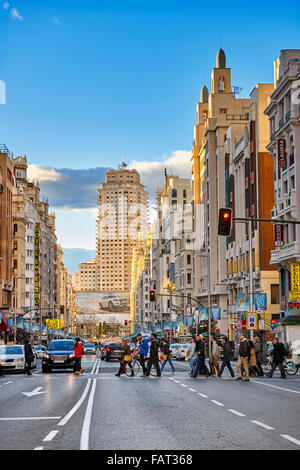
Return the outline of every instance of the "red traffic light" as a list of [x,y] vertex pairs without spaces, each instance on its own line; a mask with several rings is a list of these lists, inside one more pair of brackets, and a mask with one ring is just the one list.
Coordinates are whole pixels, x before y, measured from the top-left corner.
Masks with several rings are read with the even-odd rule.
[[150,291],[150,301],[153,302],[155,301],[155,291]]
[[125,327],[127,324],[127,320],[124,321]]
[[231,233],[232,213],[232,209],[230,208],[220,208],[219,211],[218,231],[218,235],[230,237]]

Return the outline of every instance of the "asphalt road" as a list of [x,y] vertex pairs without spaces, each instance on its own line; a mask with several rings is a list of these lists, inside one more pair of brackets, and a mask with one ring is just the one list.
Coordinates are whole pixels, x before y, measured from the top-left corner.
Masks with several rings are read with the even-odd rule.
[[273,378],[254,378],[248,383],[234,382],[225,371],[222,379],[200,377],[193,379],[188,376],[188,363],[174,361],[176,372],[173,376],[167,364],[162,378],[150,377],[114,377],[118,367],[117,361],[107,363],[94,356],[84,356],[82,363],[87,372],[77,378],[72,372],[64,371],[41,374],[40,363],[32,376],[8,374],[0,380],[0,450],[26,449],[31,450],[97,450],[167,450],[218,449],[223,450],[252,449],[300,450],[300,374],[282,381],[277,372]]

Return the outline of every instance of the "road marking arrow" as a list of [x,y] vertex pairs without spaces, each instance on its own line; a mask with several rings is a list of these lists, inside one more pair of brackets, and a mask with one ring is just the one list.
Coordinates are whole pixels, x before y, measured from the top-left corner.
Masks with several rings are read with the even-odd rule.
[[39,391],[44,387],[38,387],[31,392],[23,392],[21,393],[27,396],[30,397],[40,394],[46,393],[46,391]]

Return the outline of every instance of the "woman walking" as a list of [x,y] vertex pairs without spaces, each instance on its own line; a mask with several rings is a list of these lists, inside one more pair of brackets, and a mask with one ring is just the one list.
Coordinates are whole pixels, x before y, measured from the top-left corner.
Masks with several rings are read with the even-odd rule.
[[264,374],[261,364],[262,360],[262,349],[260,340],[258,336],[256,336],[255,335],[253,343],[254,342],[256,357],[256,367],[257,367],[259,372],[259,376],[263,376]]
[[196,340],[195,336],[192,336],[191,341],[189,348],[189,365],[191,369],[190,373],[188,374],[192,376],[195,370],[197,363],[197,357],[198,357],[196,349]]
[[83,349],[82,342],[81,342],[79,337],[78,336],[75,340],[74,344],[75,348],[75,371],[74,375],[78,376],[79,375],[84,373],[84,369],[81,366],[81,362]]
[[254,343],[249,339],[248,338],[248,343],[250,347],[250,355],[249,359],[250,365],[250,374],[253,378],[254,377],[257,375],[259,375],[259,371],[256,365],[256,352]]
[[135,376],[134,375],[134,374],[131,362],[132,362],[132,358],[130,348],[126,340],[122,340],[122,354],[120,363],[120,367],[118,373],[114,376],[120,377],[121,374],[125,374],[126,363],[127,364],[128,364],[131,370],[131,377]]
[[170,348],[169,344],[167,340],[163,340],[162,352],[163,356],[163,361],[161,369],[161,373],[162,372],[167,362],[169,363],[172,369],[172,373],[174,374],[175,373],[175,369],[171,359],[170,356]]
[[210,361],[211,373],[212,377],[215,377],[216,375],[216,369],[219,376],[220,372],[219,361],[220,352],[219,347],[217,343],[216,338],[214,335],[210,335],[210,339],[212,344],[211,350],[212,358],[211,356]]

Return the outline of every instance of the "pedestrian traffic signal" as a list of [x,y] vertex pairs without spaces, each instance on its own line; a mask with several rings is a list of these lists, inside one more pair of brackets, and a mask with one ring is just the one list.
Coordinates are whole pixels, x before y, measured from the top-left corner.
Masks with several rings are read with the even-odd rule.
[[150,291],[150,301],[153,302],[155,301],[155,291]]
[[219,211],[218,231],[218,235],[223,236],[227,236],[227,237],[231,235],[232,215],[232,209],[230,208],[220,208]]

